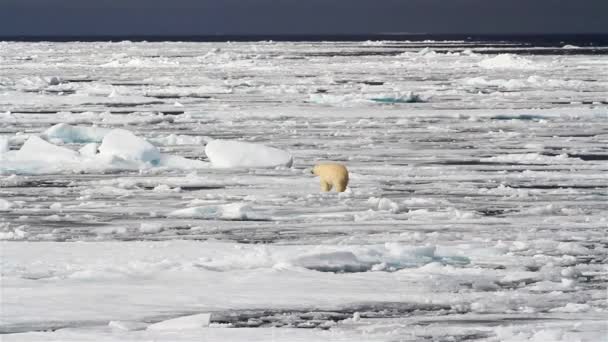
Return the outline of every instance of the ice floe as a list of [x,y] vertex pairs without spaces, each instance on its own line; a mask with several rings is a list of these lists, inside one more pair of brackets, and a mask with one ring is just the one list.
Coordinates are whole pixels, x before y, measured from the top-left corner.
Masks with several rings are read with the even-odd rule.
[[65,123],[61,123],[53,126],[42,133],[42,136],[51,141],[55,141],[63,143],[78,143],[101,142],[106,135],[111,131],[110,129],[97,127],[73,126]]
[[76,163],[81,158],[78,152],[65,147],[58,146],[50,143],[37,136],[31,136],[15,154],[17,160],[26,161],[39,161],[56,164],[67,163]]
[[170,319],[149,325],[146,330],[163,331],[177,331],[195,329],[200,329],[209,326],[211,314],[207,313],[202,313],[204,314],[199,314],[186,316]]
[[293,163],[293,158],[290,153],[276,148],[263,145],[245,142],[228,140],[213,140],[208,143],[205,148],[205,153],[214,167],[223,168],[265,168],[281,166],[287,167],[291,167]]
[[158,164],[161,157],[160,150],[145,140],[136,136],[129,131],[121,129],[116,129],[111,131],[104,137],[102,142],[98,149],[102,156],[117,156],[129,161],[144,162],[154,164]]

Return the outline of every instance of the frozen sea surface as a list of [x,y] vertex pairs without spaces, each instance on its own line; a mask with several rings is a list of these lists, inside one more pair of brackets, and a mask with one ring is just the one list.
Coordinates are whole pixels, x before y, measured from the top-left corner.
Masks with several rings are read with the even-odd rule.
[[[543,48],[510,44],[477,44],[473,42],[386,42],[334,43],[0,43],[0,340],[5,341],[230,341],[601,341],[607,336],[608,173],[608,56],[604,47]],[[205,145],[216,138],[267,145],[286,151],[294,158],[291,167],[257,168],[214,168],[205,154]],[[316,161],[343,161],[351,172],[351,185],[346,193],[322,193],[310,170]],[[119,140],[103,141],[112,129],[122,129]]]

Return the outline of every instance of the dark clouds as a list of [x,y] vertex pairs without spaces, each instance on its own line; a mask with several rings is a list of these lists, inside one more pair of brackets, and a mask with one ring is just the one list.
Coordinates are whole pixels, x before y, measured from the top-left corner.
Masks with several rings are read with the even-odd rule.
[[164,0],[0,0],[0,35],[184,35],[207,34],[343,34],[400,32],[411,33],[487,33],[608,33],[608,0],[374,0]]

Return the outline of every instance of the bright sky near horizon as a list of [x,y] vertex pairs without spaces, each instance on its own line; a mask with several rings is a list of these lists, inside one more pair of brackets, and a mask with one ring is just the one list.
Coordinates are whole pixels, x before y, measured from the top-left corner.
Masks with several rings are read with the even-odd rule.
[[221,34],[371,34],[375,33],[486,34],[547,33],[608,33],[608,0],[375,0],[151,0],[0,0],[0,36],[25,35],[194,35]]

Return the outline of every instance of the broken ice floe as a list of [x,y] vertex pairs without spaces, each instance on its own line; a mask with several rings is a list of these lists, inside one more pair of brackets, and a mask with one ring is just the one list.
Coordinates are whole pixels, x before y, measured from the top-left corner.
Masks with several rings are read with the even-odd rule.
[[351,106],[357,104],[397,104],[414,103],[427,102],[428,98],[422,96],[422,95],[410,92],[396,92],[388,93],[366,94],[312,94],[308,97],[310,102],[320,104],[334,106]]

